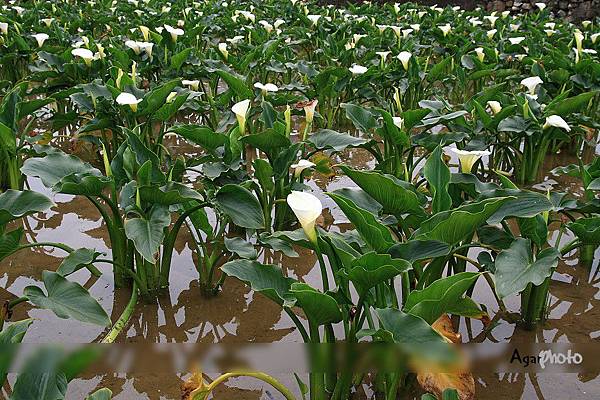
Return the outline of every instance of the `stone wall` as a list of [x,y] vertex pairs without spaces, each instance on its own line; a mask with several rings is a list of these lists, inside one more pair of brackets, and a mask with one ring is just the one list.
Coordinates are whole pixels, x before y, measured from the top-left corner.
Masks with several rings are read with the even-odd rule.
[[563,0],[548,0],[544,1],[538,0],[494,0],[483,2],[488,10],[493,10],[502,11],[509,10],[516,13],[521,13],[528,12],[532,10],[537,10],[535,3],[542,2],[547,4],[547,9],[553,11],[556,16],[576,20],[582,20],[591,19],[600,16],[600,0],[573,0],[569,1]]

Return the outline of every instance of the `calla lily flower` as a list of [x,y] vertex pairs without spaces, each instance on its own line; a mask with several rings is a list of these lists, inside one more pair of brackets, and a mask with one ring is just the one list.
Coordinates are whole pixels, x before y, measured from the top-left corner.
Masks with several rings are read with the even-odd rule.
[[550,127],[555,127],[563,129],[568,132],[570,132],[571,128],[565,120],[561,117],[557,115],[551,115],[546,118],[545,123],[543,126],[544,130]]
[[149,35],[150,29],[147,27],[142,25],[138,27],[141,32],[145,41],[148,41],[149,39]]
[[47,27],[50,27],[52,23],[54,20],[54,18],[45,18],[41,20]]
[[543,31],[548,35],[546,36],[551,37],[555,32],[555,30],[548,29],[546,30]]
[[420,24],[411,24],[410,26],[415,32],[419,32],[420,30]]
[[584,35],[578,30],[574,32],[574,37],[576,44],[577,52],[581,54],[583,46],[583,43]]
[[318,15],[307,15],[307,18],[311,21],[313,26],[315,26],[320,18],[321,18],[321,15],[317,14]]
[[93,52],[87,49],[83,48],[77,48],[70,51],[73,56],[82,58],[86,64],[86,65],[90,66],[91,62],[94,58],[94,56]]
[[357,64],[353,64],[352,67],[349,68],[349,71],[354,75],[361,75],[367,72],[368,70],[368,68]]
[[227,43],[223,42],[222,42],[218,44],[218,49],[221,53],[226,61],[228,57]]
[[125,92],[124,92],[122,93],[121,93],[117,96],[116,101],[119,105],[129,105],[131,109],[133,112],[137,112],[137,105],[143,100],[141,99],[137,99],[133,94]]
[[438,27],[442,32],[444,36],[447,36],[449,32],[450,34],[451,29],[452,29],[450,24],[447,24],[443,25],[439,25]]
[[592,21],[588,20],[585,20],[581,22],[582,26],[585,28],[586,28],[592,24]]
[[294,168],[294,175],[297,177],[299,177],[304,169],[315,167],[313,166],[317,165],[310,161],[305,159],[301,159],[298,163],[290,165],[293,170]]
[[547,22],[549,23],[545,23],[544,27],[548,28],[549,29],[553,29],[551,30],[555,29],[555,27],[556,23],[552,22]]
[[5,35],[8,34],[8,23],[4,22],[0,22],[0,32]]
[[487,31],[487,35],[488,39],[492,39],[497,32],[496,28],[491,30]]
[[483,62],[485,57],[485,55],[484,51],[482,47],[479,47],[475,49],[475,52],[480,62]]
[[537,76],[533,76],[535,77],[531,77],[523,79],[520,83],[528,89],[530,95],[534,96],[535,95],[535,91],[538,85],[544,83],[542,79]]
[[485,19],[489,21],[491,26],[493,27],[498,19],[500,18],[496,16],[484,16],[484,20]]
[[458,157],[460,164],[462,173],[470,173],[475,163],[483,156],[487,156],[491,154],[491,152],[486,150],[487,151],[472,151],[462,150],[454,148],[450,148],[450,152],[451,151]]
[[520,44],[521,42],[525,40],[525,37],[516,37],[512,38],[508,38],[509,42],[514,45]]
[[488,101],[487,104],[490,108],[492,111],[494,115],[498,114],[502,109],[500,102],[496,101]]
[[49,37],[49,35],[44,33],[38,33],[31,36],[36,40],[39,47],[42,47],[44,43]]
[[314,115],[316,107],[318,104],[318,100],[313,100],[308,103],[304,105],[305,116],[307,125],[312,124],[312,123],[314,119]]
[[387,57],[391,52],[389,51],[379,51],[381,52],[376,52],[377,55],[380,56],[381,59],[380,66],[383,70],[384,66],[384,64]]
[[281,19],[277,19],[273,24],[273,27],[274,25],[275,29],[278,29],[281,25],[285,24],[285,20]]
[[238,123],[240,134],[245,135],[246,115],[250,105],[250,100],[247,99],[242,101],[235,104],[232,108],[232,110],[236,116]]
[[540,2],[536,3],[535,2],[535,6],[541,11],[542,11],[548,6],[544,3]]
[[279,89],[276,85],[271,83],[263,84],[259,82],[254,83],[254,87],[259,89],[263,92],[263,97],[268,92],[277,92]]
[[594,45],[600,36],[600,33],[595,33],[590,36],[592,42]]
[[182,84],[185,86],[189,86],[192,90],[197,91],[199,87],[200,81],[198,80],[182,80]]
[[183,30],[179,28],[175,28],[169,25],[164,25],[165,30],[170,34],[173,42],[176,42],[178,37],[184,34],[184,32]]
[[321,214],[323,209],[321,201],[315,196],[309,193],[297,191],[292,191],[287,197],[287,203],[298,219],[308,239],[313,243],[317,243],[316,221]]
[[396,127],[400,129],[403,129],[404,123],[404,119],[400,117],[392,117],[393,122]]
[[409,64],[410,58],[411,60],[412,55],[410,52],[404,51],[400,53],[399,53],[397,57],[401,62],[405,70],[408,70]]
[[402,37],[406,39],[413,31],[413,29],[403,29],[402,32]]

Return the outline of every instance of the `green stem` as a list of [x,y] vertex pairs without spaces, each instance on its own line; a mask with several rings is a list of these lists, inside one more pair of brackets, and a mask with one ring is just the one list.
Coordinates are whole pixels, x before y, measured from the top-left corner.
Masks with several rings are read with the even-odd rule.
[[130,299],[123,312],[101,343],[113,343],[116,338],[126,325],[131,317],[137,303],[138,295],[138,291],[137,284],[134,280]]
[[232,372],[221,375],[205,388],[201,387],[192,392],[190,396],[191,400],[205,400],[208,396],[218,385],[231,378],[236,377],[242,377],[242,376],[255,378],[269,384],[283,395],[286,400],[296,400],[293,394],[282,384],[274,378],[267,374],[259,372],[240,371],[238,372]]

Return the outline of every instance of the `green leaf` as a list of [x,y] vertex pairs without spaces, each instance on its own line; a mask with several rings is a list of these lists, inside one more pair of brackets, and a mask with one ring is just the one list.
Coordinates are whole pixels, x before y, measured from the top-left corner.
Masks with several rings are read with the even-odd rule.
[[452,204],[452,199],[448,192],[448,188],[451,176],[450,171],[448,167],[443,160],[442,155],[442,150],[441,146],[438,146],[427,160],[423,169],[423,173],[430,186],[430,191],[432,195],[432,209],[433,213],[449,210]]
[[68,382],[67,378],[64,372],[60,370],[60,364],[64,358],[63,351],[57,347],[42,347],[30,357],[22,368],[13,387],[13,391],[10,398],[12,400],[61,400],[65,398]]
[[519,227],[520,233],[523,238],[530,239],[540,248],[547,242],[548,236],[548,227],[546,221],[542,215],[537,215],[531,218],[518,218],[517,221]]
[[360,296],[366,295],[369,290],[381,283],[386,282],[398,275],[412,269],[412,265],[407,261],[402,259],[393,258],[388,254],[378,254],[374,252],[370,252],[352,261],[352,266],[347,273],[349,279],[355,286]]
[[559,253],[553,248],[548,248],[542,251],[537,255],[537,259],[534,262],[531,251],[531,243],[528,239],[517,238],[509,248],[500,252],[496,258],[495,265],[495,270],[496,290],[499,297],[504,298],[512,294],[522,292],[527,286],[530,283],[537,286],[541,285],[547,277],[551,276],[552,272],[556,267],[558,263]]
[[407,260],[411,262],[433,258],[441,257],[450,253],[450,246],[446,243],[434,240],[410,240],[404,243],[400,243],[396,244],[389,249],[389,253],[395,258],[399,258]]
[[589,217],[587,218],[580,218],[573,222],[567,224],[568,229],[570,229],[580,240],[583,244],[594,245],[600,245],[600,217]]
[[502,205],[512,197],[503,197],[487,199],[479,202],[466,204],[450,211],[446,211],[436,214],[421,224],[418,230],[414,232],[413,238],[418,239],[426,239],[442,241],[451,245],[455,245],[469,236],[502,206]]
[[252,243],[248,242],[243,239],[239,237],[232,237],[234,238],[225,237],[224,242],[226,249],[231,252],[238,255],[239,257],[249,259],[257,259],[257,252]]
[[99,170],[84,162],[76,156],[70,155],[60,152],[47,154],[44,158],[33,158],[27,159],[21,169],[22,173],[28,176],[40,178],[46,187],[53,188],[64,178],[70,175],[75,175],[82,176],[86,175],[101,176],[102,174]]
[[339,306],[336,300],[332,296],[320,292],[307,284],[296,282],[291,285],[290,293],[296,297],[297,301],[296,305],[300,306],[304,311],[309,321],[317,325],[321,325],[338,322],[342,320],[342,314]]
[[191,125],[178,125],[170,128],[169,131],[174,132],[191,142],[198,145],[211,152],[214,152],[219,147],[223,146],[227,142],[227,137],[220,133],[215,132],[210,128],[205,126]]
[[405,214],[410,214],[414,218],[420,218],[424,219],[426,215],[420,203],[420,200],[410,184],[400,181],[391,175],[387,175],[376,172],[355,170],[345,166],[340,166],[343,172],[359,186],[363,190],[375,200],[383,206],[383,213],[393,215],[400,219]]
[[339,106],[344,109],[345,109],[346,115],[353,123],[357,129],[365,133],[377,127],[377,123],[373,114],[373,113],[365,108],[352,104],[347,103],[343,103]]
[[14,230],[0,235],[0,261],[1,261],[19,249],[19,245],[24,233],[23,227],[21,227]]
[[296,299],[290,292],[291,287],[295,280],[284,276],[280,268],[274,265],[266,264],[262,264],[256,261],[246,260],[235,260],[227,263],[221,267],[221,271],[229,276],[233,276],[249,285],[255,292],[259,292],[278,304],[284,307],[292,307],[295,303]]
[[266,226],[261,206],[257,198],[248,190],[238,185],[232,184],[227,184],[218,191],[215,198],[216,203],[223,212],[230,217],[234,224],[244,228],[255,229],[262,229]]
[[563,100],[555,102],[551,102],[544,110],[544,115],[558,115],[564,117],[566,117],[573,113],[578,112],[585,108],[589,103],[598,93],[597,91],[582,93],[576,96],[567,98]]
[[[0,345],[5,345],[21,343],[23,338],[26,333],[29,326],[33,323],[33,319],[27,319],[18,321],[8,324],[0,333]],[[3,382],[0,378],[0,384]]]
[[20,191],[10,189],[0,194],[0,227],[15,219],[34,213],[44,211],[55,205],[52,201],[44,195],[40,193],[28,190]]
[[139,187],[138,188],[141,200],[145,202],[167,206],[179,204],[194,200],[202,203],[204,200],[203,196],[197,191],[181,183],[170,181],[165,185],[158,187],[155,185]]
[[430,324],[433,324],[442,314],[446,313],[458,304],[467,290],[472,287],[476,280],[482,274],[470,272],[462,272],[451,276],[437,280],[422,290],[415,290],[411,291],[403,308],[405,312],[421,317]]
[[426,321],[419,317],[396,309],[388,308],[384,309],[376,309],[376,313],[383,329],[390,333],[394,343],[404,343],[408,344],[423,343],[441,343],[445,341]]
[[153,207],[147,217],[139,217],[130,219],[125,222],[125,233],[128,239],[132,240],[136,249],[143,257],[147,261],[152,262],[156,261],[156,255],[165,236],[164,230],[171,224],[171,217],[167,207],[158,205]]
[[245,144],[249,145],[264,152],[273,161],[281,148],[288,148],[291,144],[290,140],[285,135],[278,132],[275,128],[271,128],[260,133],[244,136],[240,138],[240,141]]
[[56,272],[61,275],[65,277],[83,268],[88,267],[103,253],[97,252],[93,249],[84,248],[80,248],[71,252],[62,262],[58,268]]
[[228,86],[241,100],[245,99],[249,99],[253,97],[253,92],[246,84],[243,80],[237,77],[230,73],[223,70],[217,70],[216,73],[226,82]]
[[355,137],[347,133],[342,133],[328,129],[321,129],[307,139],[315,146],[315,148],[320,150],[327,149],[332,149],[336,151],[342,151],[349,147],[357,147],[367,143],[366,139]]
[[87,290],[77,283],[69,281],[58,273],[44,270],[42,276],[47,295],[38,286],[29,286],[24,289],[24,295],[28,297],[30,302],[41,308],[52,310],[59,318],[73,318],[79,321],[104,326],[109,326],[111,322],[107,314],[97,301],[91,296]]
[[191,48],[187,48],[178,53],[173,55],[171,58],[171,66],[174,70],[178,71],[189,56],[193,49]]
[[395,243],[389,230],[383,225],[375,219],[375,216],[369,212],[360,208],[349,199],[329,192],[328,196],[332,198],[346,216],[354,225],[361,236],[370,247],[378,253],[385,253]]
[[181,79],[174,79],[159,86],[155,88],[149,92],[145,95],[142,101],[138,106],[140,111],[139,114],[141,116],[151,116],[165,104],[167,98],[174,89],[181,84]]
[[352,187],[350,188],[345,187],[332,191],[332,193],[339,195],[348,199],[355,203],[359,207],[367,211],[376,216],[381,212],[383,208],[380,203],[379,203],[363,190],[359,188]]

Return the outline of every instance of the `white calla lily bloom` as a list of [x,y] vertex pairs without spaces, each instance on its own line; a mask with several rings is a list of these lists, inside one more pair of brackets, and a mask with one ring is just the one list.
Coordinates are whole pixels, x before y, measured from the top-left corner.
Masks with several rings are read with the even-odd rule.
[[231,110],[236,116],[238,122],[240,134],[243,135],[245,134],[246,117],[250,104],[250,100],[246,99],[237,103],[233,105]]
[[516,37],[512,38],[508,38],[509,42],[514,45],[518,45],[519,44],[525,40],[525,37]]
[[599,37],[600,37],[600,33],[595,33],[590,36],[590,38],[593,44],[595,44]]
[[198,80],[182,80],[182,85],[190,87],[192,90],[197,91],[199,87],[200,81]]
[[317,15],[307,15],[307,18],[311,21],[313,26],[315,26],[320,18],[321,18],[321,15],[319,14],[315,14]]
[[584,36],[581,31],[577,30],[574,33],[574,38],[576,43],[576,47],[578,52],[581,53],[583,46],[583,42]]
[[547,6],[547,4],[540,2],[536,3],[535,2],[535,6],[541,11],[543,11]]
[[410,52],[406,51],[403,51],[397,55],[398,60],[402,63],[404,69],[407,70],[408,70],[409,64],[410,58],[411,60],[412,55]]
[[454,153],[458,157],[460,164],[462,173],[471,173],[472,169],[474,165],[481,157],[485,156],[489,156],[492,152],[486,150],[484,151],[472,151],[462,150],[454,148],[450,148],[450,151]]
[[487,30],[487,35],[488,39],[492,39],[497,32],[497,29]]
[[4,22],[0,22],[0,32],[5,35],[9,34],[8,33],[8,23]]
[[287,197],[287,202],[299,221],[308,239],[313,243],[317,242],[316,222],[322,212],[323,207],[321,201],[315,196],[309,193],[297,191],[292,191]]
[[481,47],[477,47],[479,48],[475,48],[475,50],[474,50],[480,62],[483,62],[485,58],[485,53],[483,48]]
[[563,129],[568,132],[570,132],[571,128],[565,120],[561,117],[557,115],[551,115],[547,117],[543,126],[544,130],[551,127],[555,127]]
[[306,104],[305,104],[303,108],[305,112],[305,117],[307,125],[312,123],[314,119],[314,116],[315,110],[318,104],[318,100],[313,100]]
[[140,27],[139,25],[139,30],[140,30],[145,41],[147,41],[149,40],[149,36],[150,30],[148,27],[141,25]]
[[82,58],[86,64],[87,66],[91,65],[91,61],[95,58],[93,52],[88,49],[82,48],[76,48],[71,51],[71,53],[73,56]]
[[352,67],[349,68],[349,71],[354,75],[361,75],[367,72],[368,70],[368,68],[361,65],[355,64],[353,64]]
[[227,43],[223,42],[222,42],[218,44],[218,49],[225,59],[226,60],[227,60],[229,52],[228,53],[227,47]]
[[173,41],[174,42],[176,42],[178,37],[178,36],[182,36],[184,33],[184,31],[183,30],[179,28],[175,28],[169,25],[164,25],[165,30],[170,34]]
[[119,105],[129,105],[131,109],[133,112],[137,112],[137,105],[143,100],[136,98],[133,94],[125,92],[122,92],[117,96],[116,101]]
[[404,125],[404,119],[400,117],[392,117],[393,122],[396,127],[400,129],[403,129]]
[[42,47],[44,43],[49,37],[49,35],[45,33],[36,33],[38,34],[33,34],[32,36],[36,41],[39,47]]
[[520,83],[528,89],[530,95],[534,96],[535,95],[535,91],[538,85],[539,85],[545,82],[539,77],[537,76],[533,76],[535,77],[531,77],[523,79]]
[[487,104],[492,111],[494,115],[498,114],[502,109],[501,103],[497,101],[488,101]]
[[444,36],[447,36],[450,32],[452,28],[450,24],[446,24],[444,25],[439,25],[438,27],[442,32]]
[[259,82],[254,83],[254,87],[261,90],[264,96],[267,92],[276,92],[280,89],[276,85],[271,83],[263,84]]
[[54,20],[54,18],[45,18],[41,20],[47,27],[50,27],[52,23]]
[[299,177],[304,169],[315,167],[313,166],[317,165],[310,161],[305,159],[301,159],[298,163],[292,164],[291,167],[294,171],[294,176]]

